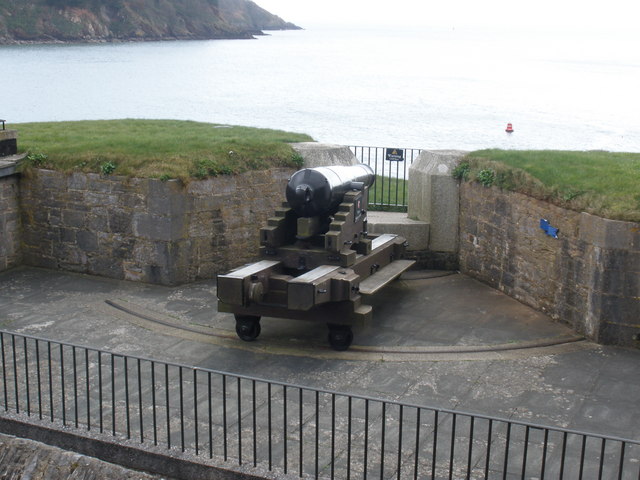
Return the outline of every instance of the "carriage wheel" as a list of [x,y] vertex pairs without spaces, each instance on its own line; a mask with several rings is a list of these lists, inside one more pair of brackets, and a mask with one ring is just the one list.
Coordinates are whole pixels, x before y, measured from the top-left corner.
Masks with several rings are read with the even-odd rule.
[[261,330],[260,321],[261,317],[257,316],[243,315],[235,315],[236,323],[236,332],[239,338],[247,342],[256,340],[260,334]]
[[353,340],[353,333],[350,326],[338,325],[329,325],[329,331],[328,340],[331,348],[337,351],[344,351],[348,349],[351,344]]

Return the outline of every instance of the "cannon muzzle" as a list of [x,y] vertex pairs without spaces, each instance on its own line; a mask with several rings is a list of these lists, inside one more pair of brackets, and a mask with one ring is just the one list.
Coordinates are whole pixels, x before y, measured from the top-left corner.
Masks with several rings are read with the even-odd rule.
[[359,164],[351,166],[337,166],[308,168],[295,172],[286,186],[286,197],[290,206],[302,217],[310,217],[334,214],[343,200],[344,194],[352,190],[361,190],[365,187],[370,187],[374,183],[375,175],[372,169],[366,164]]

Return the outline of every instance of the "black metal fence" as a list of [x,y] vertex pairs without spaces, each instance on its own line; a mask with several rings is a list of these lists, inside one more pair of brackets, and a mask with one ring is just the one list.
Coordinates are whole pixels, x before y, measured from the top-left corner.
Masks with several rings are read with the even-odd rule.
[[139,441],[141,449],[151,445],[205,457],[224,464],[248,465],[307,478],[451,479],[510,478],[569,479],[640,479],[640,442],[459,412],[315,389],[118,354],[0,331],[1,371],[0,410],[30,417],[47,425],[99,432],[110,437]]
[[376,147],[366,146],[349,146],[359,162],[369,165],[373,169],[376,175],[376,181],[369,193],[369,209],[374,210],[406,211],[408,198],[408,169],[420,153],[421,149]]

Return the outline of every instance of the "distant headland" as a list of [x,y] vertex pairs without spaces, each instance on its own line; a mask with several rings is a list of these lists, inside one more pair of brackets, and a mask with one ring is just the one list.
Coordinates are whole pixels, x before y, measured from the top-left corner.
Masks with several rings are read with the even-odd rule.
[[164,0],[115,0],[108,2],[93,0],[25,0],[18,2],[0,2],[0,44],[34,43],[100,42],[169,40],[182,39],[238,39],[251,38],[255,35],[262,35],[264,30],[287,30],[301,28],[268,12],[249,0],[183,0],[179,2]]

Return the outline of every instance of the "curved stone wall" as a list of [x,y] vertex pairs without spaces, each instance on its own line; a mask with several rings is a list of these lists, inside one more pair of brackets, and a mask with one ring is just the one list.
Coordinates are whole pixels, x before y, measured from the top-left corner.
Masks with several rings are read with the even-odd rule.
[[293,170],[276,169],[190,182],[186,187],[180,182],[74,173],[70,175],[48,170],[38,170],[21,179],[22,254],[24,263],[33,266],[62,269],[114,278],[171,285],[207,278],[252,260],[257,256],[259,241],[259,228],[281,203],[285,186]]
[[[605,219],[588,214],[571,211],[516,193],[502,191],[496,188],[486,188],[476,183],[463,182],[460,187],[460,262],[461,270],[560,321],[570,324],[575,330],[600,343],[637,346],[640,333],[640,224]],[[559,231],[556,239],[540,227],[542,218]]]

